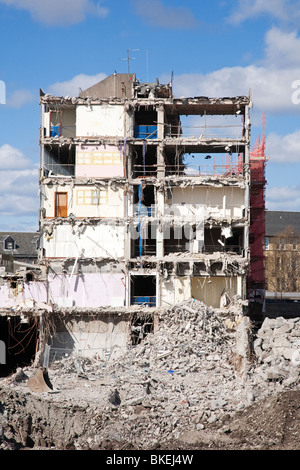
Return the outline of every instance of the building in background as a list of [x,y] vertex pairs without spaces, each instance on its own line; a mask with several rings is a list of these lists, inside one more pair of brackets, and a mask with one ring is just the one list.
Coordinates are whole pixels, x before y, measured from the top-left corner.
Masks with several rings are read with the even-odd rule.
[[35,232],[13,232],[0,232],[0,269],[2,266],[2,276],[6,273],[12,273],[20,268],[31,267],[26,265],[36,264],[38,260],[39,233]]
[[268,310],[269,313],[286,315],[299,314],[300,304],[300,284],[299,280],[300,266],[300,258],[299,254],[300,244],[300,212],[280,211],[266,211],[266,218],[265,250],[266,264],[266,295]]

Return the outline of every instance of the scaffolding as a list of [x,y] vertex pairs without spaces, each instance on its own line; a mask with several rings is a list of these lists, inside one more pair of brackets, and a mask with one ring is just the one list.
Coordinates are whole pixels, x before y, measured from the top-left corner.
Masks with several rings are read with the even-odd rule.
[[250,221],[249,238],[250,260],[249,282],[248,286],[249,290],[248,297],[250,301],[250,310],[253,316],[259,316],[263,314],[265,307],[265,262],[264,249],[265,227],[265,188],[266,184],[265,169],[267,159],[265,155],[265,117],[263,117],[263,127],[262,138],[259,134],[253,149],[250,153]]

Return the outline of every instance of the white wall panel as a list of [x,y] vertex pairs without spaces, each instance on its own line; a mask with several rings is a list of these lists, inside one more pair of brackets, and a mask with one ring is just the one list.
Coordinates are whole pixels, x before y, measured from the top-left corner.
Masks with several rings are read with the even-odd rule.
[[125,117],[123,104],[119,106],[104,104],[99,105],[87,106],[82,105],[78,105],[76,111],[76,129],[77,137],[86,136],[116,136],[120,137],[124,136]]

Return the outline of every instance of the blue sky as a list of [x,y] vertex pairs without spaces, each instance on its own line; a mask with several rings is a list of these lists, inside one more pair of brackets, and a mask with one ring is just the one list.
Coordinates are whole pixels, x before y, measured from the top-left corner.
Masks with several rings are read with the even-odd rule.
[[167,83],[174,75],[173,88],[176,96],[233,96],[247,94],[251,88],[254,106],[251,112],[253,145],[260,129],[262,113],[266,113],[267,154],[269,158],[267,169],[266,207],[270,210],[300,211],[300,0],[184,0],[50,0],[0,0],[0,79],[6,85],[6,102],[0,105],[0,230],[37,230],[39,197],[38,190],[39,145],[38,140],[40,113],[38,98],[39,89],[61,96],[78,94],[79,87],[84,89],[116,71],[120,73],[128,72],[127,50],[131,49],[130,72],[135,72],[141,81],[154,81],[158,76],[160,83]]

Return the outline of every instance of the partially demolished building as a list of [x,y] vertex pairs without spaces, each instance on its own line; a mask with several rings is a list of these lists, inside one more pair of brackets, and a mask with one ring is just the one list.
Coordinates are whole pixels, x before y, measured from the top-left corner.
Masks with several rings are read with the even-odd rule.
[[175,303],[194,298],[216,308],[224,307],[240,298],[241,309],[249,298],[248,276],[250,260],[249,234],[250,226],[250,109],[252,105],[250,96],[215,98],[204,97],[178,98],[173,97],[172,84],[140,83],[134,74],[115,74],[73,97],[55,97],[40,91],[41,118],[40,135],[41,158],[40,173],[40,209],[39,214],[40,236],[38,269],[33,270],[32,278],[25,279],[19,292],[13,296],[2,288],[2,307],[25,310],[31,301],[30,311],[40,312],[40,344],[47,340],[55,354],[65,354],[74,350],[87,354],[112,357],[124,352],[129,343],[137,342],[155,326],[157,312]]

